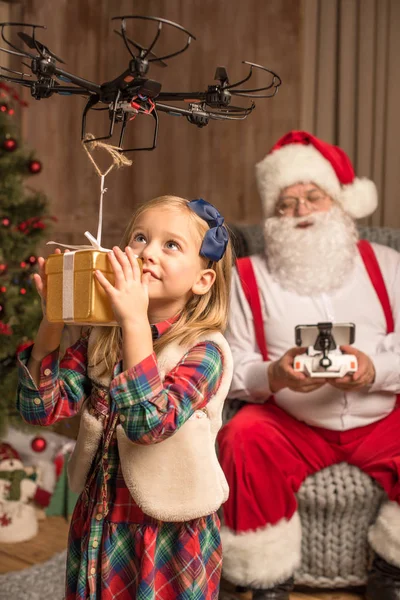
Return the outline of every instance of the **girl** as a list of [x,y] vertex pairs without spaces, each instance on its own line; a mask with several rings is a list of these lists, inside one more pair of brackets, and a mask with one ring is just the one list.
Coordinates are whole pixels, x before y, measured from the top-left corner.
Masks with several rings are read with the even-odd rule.
[[[95,327],[68,350],[59,363],[58,355],[62,326],[49,323],[44,316],[33,347],[20,353],[18,407],[26,422],[48,425],[82,410],[78,440],[68,466],[71,489],[81,492],[71,522],[67,563],[66,600],[204,600],[217,599],[221,567],[221,548],[217,510],[227,497],[228,489],[215,452],[215,436],[221,425],[222,404],[229,388],[232,372],[232,361],[228,345],[220,332],[224,329],[227,314],[232,255],[223,218],[213,206],[203,200],[189,201],[165,195],[139,208],[128,227],[124,243],[125,253],[115,246],[109,256],[116,278],[112,286],[99,271],[95,275],[111,301],[119,327]],[[44,300],[47,295],[42,257],[39,274],[35,276],[36,287]],[[136,255],[142,259],[142,273]]]

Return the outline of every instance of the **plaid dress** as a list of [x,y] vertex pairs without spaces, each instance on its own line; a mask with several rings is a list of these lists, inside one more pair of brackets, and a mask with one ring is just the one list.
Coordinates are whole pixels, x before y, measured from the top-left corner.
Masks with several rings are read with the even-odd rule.
[[[26,367],[30,352],[29,348],[21,352],[18,397],[18,407],[25,420],[31,423],[48,425],[77,413],[86,399],[90,398],[90,411],[103,420],[104,428],[101,444],[91,467],[84,490],[79,498],[72,517],[68,547],[66,586],[66,600],[217,600],[222,563],[218,517],[216,513],[187,522],[162,522],[145,515],[131,497],[122,475],[115,432],[117,422],[122,423],[129,438],[137,443],[148,444],[162,441],[172,434],[196,411],[204,407],[218,388],[222,374],[222,355],[212,342],[202,342],[193,347],[162,382],[159,374],[155,354],[123,373],[121,363],[115,366],[110,391],[97,386],[87,377],[87,338],[81,338],[59,363],[57,350],[42,361],[40,385],[37,389]],[[171,325],[168,321],[157,325],[154,334],[159,336]]]

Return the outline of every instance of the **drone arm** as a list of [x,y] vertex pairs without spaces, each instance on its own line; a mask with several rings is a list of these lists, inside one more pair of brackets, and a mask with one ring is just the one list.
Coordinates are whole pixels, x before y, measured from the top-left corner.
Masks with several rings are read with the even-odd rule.
[[89,81],[74,75],[62,69],[56,67],[54,70],[54,74],[59,77],[66,81],[77,85],[94,94],[99,94],[102,86]]
[[32,83],[31,81],[26,80],[22,78],[18,78],[5,75],[4,76],[1,72],[1,66],[0,69],[0,80],[2,80],[19,84],[26,87],[31,87]]
[[171,101],[186,101],[191,102],[204,101],[206,98],[206,92],[161,92],[158,96],[158,98],[164,101],[170,102]]
[[[191,116],[193,113],[193,111],[189,109],[185,109],[160,103],[157,101],[155,102],[155,106],[158,110],[177,116]],[[206,114],[204,111],[204,116],[206,116]]]
[[82,90],[82,88],[76,87],[63,86],[56,84],[55,85],[52,91],[61,95],[65,94],[66,95],[80,95],[82,96],[90,94],[90,97],[96,98],[95,94],[91,94],[86,90]]

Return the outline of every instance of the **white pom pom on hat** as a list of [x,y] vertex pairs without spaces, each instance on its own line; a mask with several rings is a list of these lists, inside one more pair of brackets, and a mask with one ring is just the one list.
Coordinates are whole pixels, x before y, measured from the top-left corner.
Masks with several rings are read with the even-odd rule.
[[320,187],[341,204],[344,210],[353,218],[361,218],[372,214],[376,209],[378,202],[377,190],[375,185],[371,180],[355,177],[354,169],[348,156],[341,148],[327,143],[304,131],[291,131],[281,138],[264,158],[256,166],[257,183],[263,206],[265,217],[273,215],[280,192],[286,187],[299,183],[313,182]]

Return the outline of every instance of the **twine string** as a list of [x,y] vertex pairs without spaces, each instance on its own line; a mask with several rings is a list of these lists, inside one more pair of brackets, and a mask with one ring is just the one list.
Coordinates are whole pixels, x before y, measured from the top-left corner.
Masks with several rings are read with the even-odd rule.
[[[124,166],[130,166],[133,162],[124,155],[119,147],[108,144],[99,140],[95,140],[93,134],[87,133],[82,143],[82,144],[100,179],[100,191],[99,214],[97,236],[96,240],[100,248],[101,244],[102,229],[103,215],[103,198],[108,189],[105,186],[105,177],[115,168],[119,169]],[[104,150],[111,156],[112,162],[110,166],[103,173],[91,154],[97,147]]]

